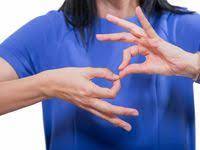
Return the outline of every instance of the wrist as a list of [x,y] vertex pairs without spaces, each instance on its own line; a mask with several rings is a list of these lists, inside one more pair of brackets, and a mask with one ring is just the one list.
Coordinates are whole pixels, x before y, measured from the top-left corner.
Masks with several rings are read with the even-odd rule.
[[42,96],[46,98],[45,99],[51,98],[55,96],[53,96],[52,83],[53,83],[51,77],[49,75],[49,71],[45,71],[43,72],[42,72],[38,74],[37,75],[37,79],[39,90]]
[[188,75],[187,76],[191,78],[195,81],[197,81],[198,78],[200,73],[200,53],[196,53],[194,54],[190,54],[190,56],[188,60],[189,60],[187,68]]
[[194,81],[199,83],[200,81],[200,52],[198,52],[194,55],[196,55],[197,65],[196,66],[196,70],[197,70],[195,75],[193,79]]

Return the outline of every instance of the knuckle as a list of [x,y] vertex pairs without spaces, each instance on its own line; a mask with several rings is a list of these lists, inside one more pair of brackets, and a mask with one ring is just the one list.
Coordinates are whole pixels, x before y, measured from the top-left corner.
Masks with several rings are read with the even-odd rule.
[[113,120],[112,118],[112,121],[115,125],[120,126],[123,124],[120,122],[120,120],[114,118]]
[[130,47],[124,50],[125,55],[126,53],[127,55],[130,51],[131,47]]
[[93,95],[93,94],[92,90],[87,90],[86,95],[88,97],[92,97]]
[[145,28],[146,30],[150,30],[152,27],[149,23]]
[[93,108],[97,110],[102,108],[99,107],[99,102],[98,101],[93,99],[94,100],[91,100],[88,104]]
[[82,95],[86,97],[91,97],[92,95],[92,90],[87,88],[84,88],[80,91],[81,95]]
[[136,54],[139,55],[141,51],[141,47],[138,47],[136,51]]
[[131,114],[133,112],[129,110],[125,108],[126,109],[121,109],[120,112],[122,115],[126,115],[126,116]]
[[115,22],[119,27],[121,24],[122,23],[118,20],[116,20]]
[[91,105],[91,101],[87,100],[89,99],[85,99],[83,100],[82,101],[82,105],[85,107],[89,107]]
[[94,69],[91,67],[86,67],[85,69],[89,72],[90,72]]
[[110,94],[110,98],[115,98],[117,95],[118,94],[114,91],[110,91],[109,94]]
[[122,32],[122,35],[127,35],[127,32]]
[[108,73],[109,72],[110,74],[111,71],[107,68],[103,68],[104,73]]
[[113,74],[108,68],[104,68],[102,74],[103,72],[103,75],[104,77],[108,75],[112,75]]
[[130,33],[131,33],[135,32],[134,28],[133,28],[129,26],[128,28],[127,28]]
[[130,52],[131,51],[127,50],[123,53],[123,59],[125,59],[125,60],[130,57]]
[[161,44],[161,43],[165,42],[162,38],[158,37],[159,38],[155,38],[155,42],[157,42]]
[[125,49],[123,52],[124,55],[127,55],[129,53],[129,49]]
[[122,41],[123,40],[127,39],[128,36],[126,32],[122,32],[121,37]]
[[107,40],[111,41],[112,39],[113,38],[109,36],[108,35]]
[[128,39],[127,36],[128,35],[122,35],[121,38],[121,40],[125,40]]

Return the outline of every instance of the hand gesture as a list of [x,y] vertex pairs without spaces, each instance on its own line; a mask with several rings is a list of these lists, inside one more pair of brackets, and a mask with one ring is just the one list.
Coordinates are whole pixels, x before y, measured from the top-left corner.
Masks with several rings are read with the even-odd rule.
[[[123,55],[123,61],[119,68],[121,71],[119,76],[123,77],[129,74],[136,73],[154,74],[169,75],[177,75],[184,76],[192,78],[195,78],[199,68],[198,64],[199,59],[198,54],[194,54],[187,52],[176,46],[162,39],[155,31],[143,13],[140,7],[136,7],[136,14],[139,20],[142,25],[142,28],[133,23],[127,21],[111,15],[107,15],[107,20],[115,24],[124,28],[129,32],[118,33],[108,34],[98,34],[96,39],[103,41],[118,41],[131,43],[135,43],[136,45],[130,47],[124,50]],[[145,62],[138,64],[130,64],[131,57],[137,56],[135,55],[142,55],[146,58]]]

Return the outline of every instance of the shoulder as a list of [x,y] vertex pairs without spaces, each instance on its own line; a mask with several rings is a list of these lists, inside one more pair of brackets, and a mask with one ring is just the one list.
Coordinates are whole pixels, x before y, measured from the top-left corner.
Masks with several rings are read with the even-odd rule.
[[65,21],[63,13],[58,11],[51,11],[43,15],[39,16],[33,19],[24,25],[6,39],[0,44],[0,48],[8,49],[14,53],[34,53],[44,51],[47,47],[51,46],[56,45],[57,41],[61,39],[68,33],[70,29],[68,29],[65,23]]
[[22,27],[21,30],[23,30],[28,33],[30,32],[29,36],[32,35],[34,36],[34,33],[43,33],[43,35],[53,36],[54,38],[58,38],[58,36],[62,36],[63,31],[67,32],[68,31],[70,30],[66,25],[63,13],[60,11],[56,11],[54,10],[49,12],[44,15],[39,16],[33,19]]
[[25,47],[29,49],[40,47],[44,47],[63,38],[71,29],[69,29],[66,25],[63,13],[60,11],[51,11],[43,15],[37,17],[33,19],[24,25],[6,39],[1,45],[7,47],[12,47],[10,46],[17,47]]

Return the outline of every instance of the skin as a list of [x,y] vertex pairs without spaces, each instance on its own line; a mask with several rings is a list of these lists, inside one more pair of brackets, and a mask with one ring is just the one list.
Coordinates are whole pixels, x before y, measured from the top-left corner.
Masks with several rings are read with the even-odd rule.
[[[101,41],[118,41],[131,43],[135,43],[136,45],[129,47],[123,51],[123,59],[122,63],[119,67],[120,73],[120,77],[123,78],[129,74],[138,73],[152,74],[171,75],[175,75],[188,77],[194,79],[197,77],[200,71],[200,57],[199,53],[193,54],[183,50],[181,48],[171,44],[161,38],[155,31],[143,13],[140,7],[137,7],[135,13],[139,20],[142,25],[142,28],[133,23],[127,21],[111,15],[109,13],[106,17],[107,20],[113,23],[126,29],[128,32],[108,34],[98,34],[97,39]],[[146,59],[144,63],[138,64],[130,64],[131,58],[138,55],[143,55]]]
[[96,0],[98,9],[98,16],[102,18],[106,18],[107,14],[111,14],[119,17],[122,18],[132,17],[135,13],[135,9],[138,5],[138,1],[136,0]]
[[[114,74],[109,70],[105,68],[63,68],[52,70],[48,70],[27,78],[19,79],[15,71],[4,59],[0,58],[0,115],[2,115],[33,104],[43,101],[44,99],[47,101],[51,98],[55,97],[75,105],[111,123],[128,131],[132,128],[130,124],[119,118],[119,115],[132,116],[138,116],[139,112],[135,109],[122,107],[113,105],[103,100],[105,98],[115,98],[120,88],[120,77]],[[142,29],[135,25],[110,15],[106,15],[107,13],[118,14],[118,17],[129,17],[132,12],[132,15],[137,5],[136,1],[128,0],[106,0],[97,0],[97,3],[100,17],[107,17],[108,20],[121,26],[129,29],[131,27],[130,33],[122,33],[110,35],[98,35],[97,38],[103,41],[107,40],[118,41],[125,36],[123,41],[130,42],[137,42],[139,47],[144,47],[150,58],[150,62],[153,62],[157,60],[163,60],[157,54],[156,49],[150,51],[148,47],[141,42],[144,41],[149,41],[150,44],[151,39],[147,38],[148,34]],[[134,67],[129,65],[130,54],[133,56],[138,54],[140,51],[135,52],[134,50],[125,50],[124,59],[121,67],[120,65],[120,76],[122,77],[129,73],[134,73]],[[113,86],[111,89],[100,87],[90,80],[94,78],[104,78],[113,82]],[[148,68],[152,71],[152,67],[157,68],[163,65],[161,63],[156,65],[153,63]],[[154,72],[149,71],[144,73],[156,73],[156,69],[153,68]],[[193,69],[191,69],[192,71],[189,70],[186,74],[193,74]],[[194,63],[189,64],[195,69],[196,64]],[[192,57],[192,54],[185,56],[185,58]],[[163,72],[167,72],[164,66],[163,68]],[[135,71],[135,73],[139,73],[139,71]],[[148,35],[151,35],[156,33],[153,33]],[[170,56],[174,57],[172,54]]]
[[[115,106],[101,99],[106,98],[115,98],[120,88],[120,83],[119,76],[114,74],[109,70],[105,68],[64,68],[53,70],[48,70],[33,76],[27,77],[28,78],[19,79],[14,71],[9,64],[2,59],[0,59],[0,70],[7,70],[1,74],[0,91],[0,115],[34,104],[39,102],[43,100],[47,100],[54,97],[61,99],[65,101],[73,104],[107,121],[128,131],[132,130],[131,129],[131,125],[118,117],[119,115],[132,116],[138,116],[138,111],[134,109]],[[104,78],[113,82],[113,86],[111,89],[100,87],[94,83],[90,80],[94,78]],[[9,75],[8,77],[7,72]]]
[[[118,117],[119,115],[132,116],[138,116],[138,111],[135,109],[122,107],[113,105],[101,99],[108,98],[115,98],[120,88],[120,83],[119,76],[114,74],[109,70],[105,68],[62,68],[54,70],[48,70],[27,78],[19,79],[14,69],[4,60],[0,57],[0,70],[4,70],[0,74],[0,115],[2,115],[33,104],[55,97],[61,99],[65,101],[73,104],[111,123],[116,126],[120,127],[128,131],[132,129],[131,125]],[[109,1],[97,1],[99,15],[100,14],[105,16],[108,12],[113,13],[121,11],[124,16],[129,16],[130,12],[134,12],[134,8],[131,8],[130,4],[136,5],[136,1],[126,0],[126,2],[118,0],[118,2],[109,0]],[[111,89],[100,87],[94,84],[91,80],[93,78],[104,78],[113,82],[113,86]],[[124,11],[128,9],[132,11]]]

